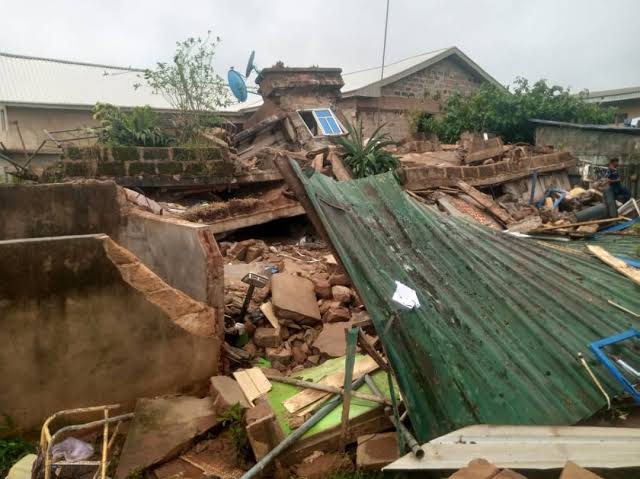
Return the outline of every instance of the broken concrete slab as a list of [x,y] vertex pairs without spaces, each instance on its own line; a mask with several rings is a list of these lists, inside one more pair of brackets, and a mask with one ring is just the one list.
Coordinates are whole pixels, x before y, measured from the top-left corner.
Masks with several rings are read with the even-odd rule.
[[356,454],[356,464],[358,469],[367,470],[379,470],[383,467],[398,459],[400,454],[397,442],[397,434],[394,430],[393,432],[363,435],[358,438],[358,444]]
[[601,477],[592,472],[585,469],[571,461],[568,461],[565,466],[561,474],[559,479],[602,479]]
[[347,321],[349,322],[325,323],[321,332],[313,343],[313,346],[318,349],[321,353],[333,358],[344,356],[346,352],[345,329],[352,327],[353,321]]
[[272,276],[271,280],[272,298],[272,302],[276,315],[281,319],[290,319],[302,323],[306,323],[313,324],[321,321],[321,317],[316,298],[314,285],[313,282],[305,278],[294,276],[284,273],[277,273]]
[[206,397],[201,399],[189,396],[175,396],[150,399],[142,398],[136,402],[135,415],[130,425],[129,429],[118,464],[115,479],[124,479],[132,473],[171,459],[187,449],[191,445],[193,440],[217,424],[217,416],[210,399]]
[[227,376],[215,376],[210,378],[210,394],[214,411],[218,415],[224,414],[228,409],[236,404],[240,404],[241,408],[248,408],[250,406],[239,384],[233,379]]
[[313,455],[306,459],[295,467],[295,472],[297,477],[305,479],[324,479],[338,473],[346,473],[354,471],[354,466],[350,458],[344,454],[335,452],[331,453],[326,453],[317,455]]

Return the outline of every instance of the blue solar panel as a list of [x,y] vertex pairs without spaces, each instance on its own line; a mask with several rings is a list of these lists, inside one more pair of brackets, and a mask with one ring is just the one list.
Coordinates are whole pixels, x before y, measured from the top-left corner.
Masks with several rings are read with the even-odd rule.
[[320,118],[321,117],[331,117],[333,116],[331,111],[327,109],[323,110],[315,110],[316,115]]

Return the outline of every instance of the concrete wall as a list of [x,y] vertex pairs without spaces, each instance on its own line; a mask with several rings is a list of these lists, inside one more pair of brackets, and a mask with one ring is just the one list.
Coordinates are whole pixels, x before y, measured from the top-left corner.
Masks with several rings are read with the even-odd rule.
[[172,218],[165,218],[149,213],[135,211],[127,215],[124,223],[117,236],[118,243],[130,250],[148,267],[172,286],[179,289],[198,301],[205,302],[216,309],[217,317],[222,320],[224,312],[224,295],[223,286],[224,264],[210,226],[188,222]]
[[640,163],[640,130],[635,134],[611,131],[596,130],[559,126],[546,125],[537,127],[535,138],[536,145],[543,146],[549,145],[557,149],[569,151],[580,160],[605,166],[611,157],[620,158],[621,164]]
[[112,182],[91,182],[72,184],[24,185],[0,186],[0,240],[23,238],[103,233],[116,237],[123,220],[120,208],[124,203],[124,198],[119,199],[117,186]]
[[210,376],[216,373],[222,334],[213,310],[170,287],[143,265],[134,255],[117,245],[105,235],[82,236],[0,241],[0,363],[2,367],[2,386],[0,390],[0,414],[9,416],[20,430],[38,429],[46,417],[57,410],[111,403],[130,403],[138,397],[178,392],[206,382]]
[[130,209],[120,188],[114,182],[87,181],[82,183],[0,186],[0,240],[26,238],[104,233],[133,252],[153,271],[173,287],[177,288],[200,301],[204,301],[215,309],[218,320],[222,322],[224,305],[223,280],[223,261],[213,234],[211,227],[150,214]]
[[[0,139],[9,150],[21,150],[22,148],[17,129],[13,122],[18,121],[22,135],[28,150],[32,151],[36,149],[44,139],[48,139],[42,129],[50,131],[95,126],[99,123],[92,119],[91,109],[83,110],[71,110],[16,107],[7,106],[6,110],[9,129],[5,131],[0,130]],[[40,151],[44,153],[54,153],[58,151],[53,144]]]
[[444,101],[454,92],[469,94],[478,88],[484,81],[479,75],[455,58],[447,58],[424,69],[383,87],[382,96],[422,97],[427,96],[437,100]]

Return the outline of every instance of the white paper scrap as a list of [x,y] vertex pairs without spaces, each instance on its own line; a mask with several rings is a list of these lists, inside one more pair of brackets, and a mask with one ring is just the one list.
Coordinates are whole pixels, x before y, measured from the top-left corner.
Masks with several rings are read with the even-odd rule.
[[395,281],[396,285],[396,289],[392,298],[392,300],[406,307],[411,309],[419,307],[420,303],[415,290],[412,289],[402,283],[398,281]]

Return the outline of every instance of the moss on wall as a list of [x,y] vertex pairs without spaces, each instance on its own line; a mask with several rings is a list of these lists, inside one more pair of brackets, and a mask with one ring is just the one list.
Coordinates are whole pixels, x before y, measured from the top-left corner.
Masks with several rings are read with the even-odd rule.
[[97,171],[97,176],[115,177],[119,177],[126,176],[126,171],[125,164],[120,162],[102,162],[98,164]]
[[121,146],[115,146],[111,148],[111,153],[114,161],[119,161],[123,162],[130,161],[136,161],[140,159],[140,154],[137,147]]
[[146,147],[141,150],[142,151],[143,159],[148,160],[168,160],[170,157],[170,148],[158,148]]
[[178,174],[182,174],[184,165],[183,163],[175,161],[166,161],[162,162],[157,162],[157,170],[159,174],[173,175]]
[[76,162],[70,162],[64,164],[64,172],[65,176],[74,177],[87,177],[91,176],[91,170],[89,162],[83,161],[78,161]]
[[141,162],[132,162],[128,163],[128,176],[136,176],[141,174],[152,175],[156,174],[155,164],[147,162]]

